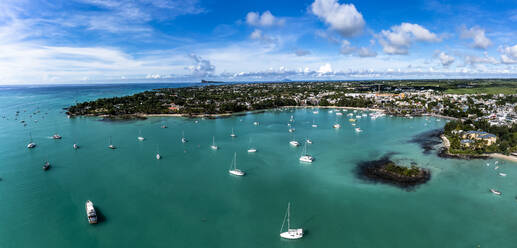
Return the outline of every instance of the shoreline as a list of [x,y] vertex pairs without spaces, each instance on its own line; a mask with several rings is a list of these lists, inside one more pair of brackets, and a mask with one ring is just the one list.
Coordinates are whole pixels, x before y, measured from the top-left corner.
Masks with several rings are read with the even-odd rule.
[[453,154],[449,153],[450,142],[446,136],[442,134],[440,137],[442,140],[442,144],[444,147],[444,152],[443,150],[445,156],[461,159],[477,159],[490,158],[501,159],[517,163],[517,157],[515,156],[510,155],[506,155],[499,153],[487,153],[476,155],[471,155]]

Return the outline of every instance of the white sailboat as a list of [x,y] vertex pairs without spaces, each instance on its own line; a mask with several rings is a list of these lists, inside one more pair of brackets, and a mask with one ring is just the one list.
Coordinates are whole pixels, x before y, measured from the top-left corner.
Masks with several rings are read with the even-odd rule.
[[307,149],[307,141],[304,146],[304,149],[300,158],[298,159],[302,162],[312,163],[314,160],[314,158],[310,155],[308,154]]
[[78,149],[79,147],[76,142],[75,144],[74,142],[73,147],[74,149]]
[[245,174],[245,172],[239,169],[237,169],[236,160],[236,153],[234,153],[234,159],[233,159],[231,167],[229,171],[230,174],[238,176],[244,176]]
[[232,127],[232,133],[229,135],[232,137],[236,137],[236,133],[235,135],[234,130]]
[[216,150],[218,150],[218,146],[216,145],[215,144],[215,136],[213,136],[213,142],[211,146],[210,145],[211,149]]
[[141,130],[139,130],[139,136],[136,138],[140,141],[144,141],[145,139],[141,134]]
[[314,119],[312,125],[313,128],[317,128],[318,126],[319,125],[315,124]]
[[183,130],[182,135],[181,142],[184,143],[188,142],[188,141],[185,137],[184,132]]
[[116,148],[112,143],[112,138],[110,135],[109,140],[109,144],[108,148],[112,149],[116,149]]
[[295,140],[294,135],[292,135],[292,138],[290,142],[288,143],[291,145],[296,147],[299,146],[299,142]]
[[156,159],[159,160],[161,159],[161,156],[159,152],[159,146],[157,146],[157,148]]
[[251,139],[250,137],[249,144],[250,142],[247,152],[249,153],[253,153],[257,152],[257,149],[252,147],[251,144]]
[[[291,229],[290,222],[290,203],[289,201],[285,217],[284,218],[280,232],[280,237],[284,238],[285,239],[289,239],[293,240],[302,238],[304,233],[302,228],[295,229]],[[286,219],[287,221],[287,231],[285,232],[283,232]]]
[[33,142],[31,133],[29,134],[30,136],[30,141],[28,145],[27,144],[27,148],[35,148],[36,147],[36,143]]

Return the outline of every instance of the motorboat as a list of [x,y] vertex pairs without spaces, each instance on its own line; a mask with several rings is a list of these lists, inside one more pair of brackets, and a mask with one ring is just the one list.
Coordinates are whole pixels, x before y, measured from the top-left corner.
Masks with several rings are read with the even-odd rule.
[[502,193],[501,192],[494,189],[490,189],[490,193],[491,192],[494,194],[498,195],[502,195]]
[[93,204],[90,200],[88,200],[85,205],[85,206],[87,217],[89,224],[96,224],[98,221],[96,211]]

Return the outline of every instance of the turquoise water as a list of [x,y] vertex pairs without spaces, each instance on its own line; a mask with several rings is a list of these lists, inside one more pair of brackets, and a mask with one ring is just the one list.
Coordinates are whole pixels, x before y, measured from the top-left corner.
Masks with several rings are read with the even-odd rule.
[[[164,85],[123,85],[48,87],[0,87],[0,116],[7,116],[0,119],[0,179],[0,247],[477,247],[515,247],[517,221],[517,164],[501,161],[499,170],[494,170],[494,160],[456,160],[439,158],[433,153],[425,155],[418,144],[407,142],[414,136],[443,126],[445,122],[422,118],[411,119],[388,117],[376,119],[361,118],[356,125],[365,131],[357,135],[345,115],[341,117],[322,109],[316,114],[307,109],[276,111],[212,120],[173,118],[150,118],[144,121],[108,122],[92,118],[67,118],[61,109],[75,102],[117,95],[124,95]],[[362,181],[355,176],[355,166],[360,161],[377,159],[390,152],[398,152],[392,159],[408,164],[412,161],[432,170],[432,178],[428,183],[408,191],[391,186]],[[295,241],[281,240],[278,234],[289,200],[292,204],[292,222],[294,227],[303,227],[308,232],[303,239]],[[311,165],[302,164],[297,160],[303,148],[289,146],[290,135],[287,124],[292,114],[295,120],[295,138],[301,142],[306,136],[313,140],[308,151],[317,159]],[[88,225],[83,204],[91,199],[105,218],[99,225]],[[248,174],[243,177],[232,176],[227,173],[235,151],[237,155],[237,166]],[[30,132],[37,146],[34,150],[26,149]],[[259,151],[255,154],[246,153],[250,140]],[[46,173],[41,168],[47,158],[53,165]],[[496,196],[488,192],[489,187],[503,191],[503,196]],[[107,150],[109,135],[118,149]],[[220,150],[210,150],[213,135]],[[63,140],[53,140],[49,137],[56,132],[63,136]],[[343,127],[338,130],[331,128],[337,119]],[[190,142],[181,144],[182,130]],[[160,161],[155,159],[157,148],[163,157]],[[142,143],[136,140],[139,133],[146,138]],[[236,139],[229,136],[232,127],[237,135]],[[81,146],[77,151],[72,148],[73,142]],[[320,127],[311,128],[313,119]],[[508,173],[507,177],[498,176],[499,172]],[[39,108],[41,113],[28,117]],[[18,121],[13,119],[19,109]],[[28,121],[25,128],[20,120]],[[168,129],[159,128],[164,122]]]

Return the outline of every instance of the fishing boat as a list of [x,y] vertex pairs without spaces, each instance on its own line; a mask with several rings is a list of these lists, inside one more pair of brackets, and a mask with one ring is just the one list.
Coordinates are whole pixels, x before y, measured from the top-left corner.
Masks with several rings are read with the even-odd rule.
[[[287,208],[286,214],[284,218],[280,232],[280,236],[281,238],[293,240],[302,238],[304,233],[302,228],[294,229],[291,228],[290,223],[290,203],[289,201]],[[285,232],[283,232],[286,220],[287,220],[287,231]]]
[[85,205],[85,206],[87,217],[89,224],[96,224],[97,222],[97,216],[96,211],[93,204],[90,200],[88,200]]
[[307,149],[307,141],[304,146],[304,149],[300,158],[298,159],[302,162],[312,163],[314,159],[313,157],[308,154]]
[[59,134],[55,134],[51,137],[54,139],[61,139],[62,138]]
[[245,172],[239,169],[237,169],[236,160],[236,153],[234,153],[234,158],[232,162],[231,168],[229,169],[229,173],[233,175],[240,176],[244,176],[245,174]]
[[236,133],[235,135],[234,130],[232,127],[232,133],[229,135],[232,137],[236,137]]
[[44,171],[46,171],[51,168],[49,167],[51,166],[49,162],[47,161],[46,161],[43,166],[44,167],[42,167]]
[[109,144],[108,148],[112,149],[116,149],[116,148],[112,143],[112,139],[110,135],[109,140]]
[[211,146],[210,145],[211,149],[216,150],[218,150],[218,146],[216,145],[215,144],[215,136],[213,136],[213,142]]
[[501,192],[494,189],[490,189],[490,193],[491,192],[494,194],[499,195],[503,194]]

